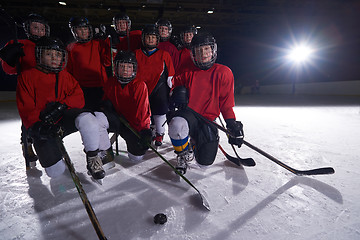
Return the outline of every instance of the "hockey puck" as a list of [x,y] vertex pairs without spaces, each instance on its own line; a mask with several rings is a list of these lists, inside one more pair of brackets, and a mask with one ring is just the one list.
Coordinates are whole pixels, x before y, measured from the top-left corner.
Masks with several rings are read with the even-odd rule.
[[157,224],[163,224],[167,222],[167,217],[166,215],[162,213],[159,213],[155,215],[154,218],[154,223]]

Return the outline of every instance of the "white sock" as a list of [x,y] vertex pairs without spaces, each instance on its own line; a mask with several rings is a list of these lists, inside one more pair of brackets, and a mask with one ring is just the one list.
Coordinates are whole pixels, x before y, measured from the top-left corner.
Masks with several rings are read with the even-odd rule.
[[165,127],[163,127],[164,122],[165,124],[166,118],[166,114],[162,115],[153,115],[154,120],[155,124],[156,133],[163,135],[165,132]]
[[128,156],[131,161],[138,162],[142,160],[143,160],[144,155],[137,156],[132,154],[128,152]]
[[62,159],[58,161],[58,162],[51,166],[46,168],[45,169],[46,174],[51,178],[54,178],[59,176],[63,174],[65,170],[66,167],[65,164]]

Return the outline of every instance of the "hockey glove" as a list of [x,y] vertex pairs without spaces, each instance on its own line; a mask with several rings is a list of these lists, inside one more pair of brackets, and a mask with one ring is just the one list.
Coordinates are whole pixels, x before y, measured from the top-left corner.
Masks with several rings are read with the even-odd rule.
[[99,31],[95,33],[93,39],[99,39],[104,40],[109,36],[106,33],[106,29],[105,25],[101,24],[100,23],[100,27],[97,29],[95,29],[95,31],[97,30]]
[[179,87],[175,87],[171,93],[170,92],[169,107],[170,111],[174,111],[183,109],[187,107],[189,100],[188,92],[186,87],[184,86],[177,86]]
[[37,121],[31,128],[30,126],[28,133],[31,138],[33,138],[41,140],[47,140],[56,136],[57,135],[60,128],[61,127],[55,124],[49,124],[41,121]]
[[47,104],[45,109],[41,112],[39,118],[44,122],[48,124],[54,124],[58,122],[62,117],[64,113],[64,112],[67,108],[67,105],[59,102],[51,102]]
[[233,136],[229,136],[228,143],[229,141],[229,144],[237,145],[240,148],[243,142],[244,135],[243,130],[243,124],[239,121],[235,121],[235,119],[226,119],[225,121],[227,125],[226,125],[228,130],[232,133]]
[[4,47],[0,50],[0,58],[8,64],[9,66],[14,67],[15,67],[18,62],[20,57],[25,56],[23,49],[24,44],[20,43],[12,43],[14,44],[9,44]]

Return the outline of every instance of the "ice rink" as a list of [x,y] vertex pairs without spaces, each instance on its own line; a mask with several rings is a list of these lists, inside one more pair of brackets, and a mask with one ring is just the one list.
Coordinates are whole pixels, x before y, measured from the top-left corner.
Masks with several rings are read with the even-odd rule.
[[[85,156],[79,134],[72,134],[64,139],[65,145],[107,239],[143,239],[224,240],[255,239],[300,240],[306,239],[319,240],[360,239],[360,193],[358,187],[360,180],[360,97],[328,96],[311,96],[241,95],[236,100],[235,112],[238,120],[243,121],[246,140],[294,168],[304,170],[322,167],[334,167],[335,175],[297,176],[245,146],[237,150],[240,156],[253,158],[257,163],[255,167],[239,167],[228,161],[220,151],[213,165],[206,169],[199,169],[194,163],[185,175],[204,195],[209,202],[212,211],[208,211],[202,206],[197,192],[173,173],[172,169],[149,149],[143,162],[133,163],[128,160],[124,141],[120,139],[120,155],[116,157],[116,167],[108,172],[101,186],[93,182],[86,173]],[[0,102],[0,142],[0,239],[53,240],[75,239],[82,240],[98,239],[74,184],[68,173],[56,179],[49,179],[40,165],[35,169],[26,172],[20,144],[20,121],[14,101]],[[174,165],[176,157],[167,134],[164,144],[157,150]],[[154,225],[153,216],[158,213],[165,213],[169,220],[163,225]],[[235,156],[224,134],[220,132],[220,143],[229,155]]]

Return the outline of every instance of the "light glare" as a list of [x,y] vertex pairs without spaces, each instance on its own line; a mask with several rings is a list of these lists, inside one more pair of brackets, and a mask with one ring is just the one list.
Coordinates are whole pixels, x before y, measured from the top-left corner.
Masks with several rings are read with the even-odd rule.
[[289,55],[287,56],[289,60],[293,61],[294,62],[301,63],[299,62],[304,62],[309,60],[313,51],[310,47],[303,45],[302,46],[298,46],[291,49]]

